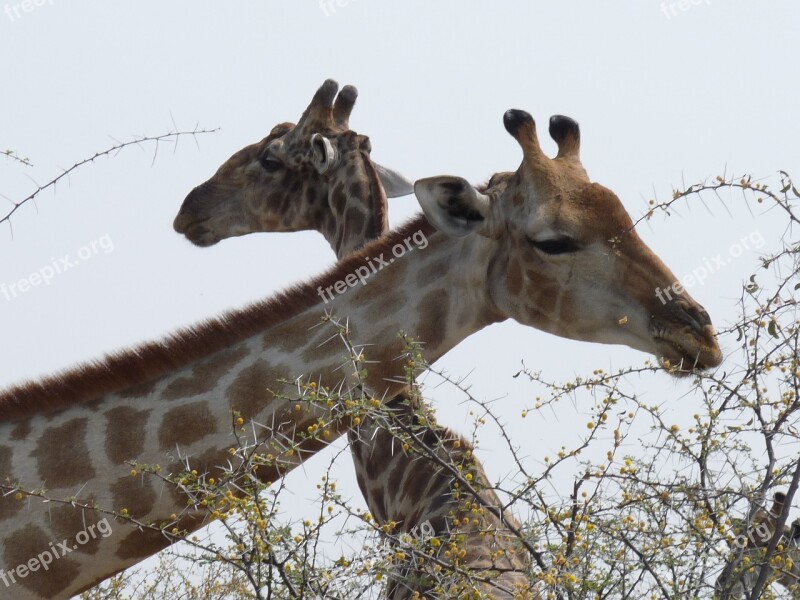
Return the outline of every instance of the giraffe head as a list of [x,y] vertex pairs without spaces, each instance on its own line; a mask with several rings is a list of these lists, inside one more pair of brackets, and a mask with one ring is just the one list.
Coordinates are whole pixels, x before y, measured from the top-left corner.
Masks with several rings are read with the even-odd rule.
[[174,221],[174,229],[198,246],[211,246],[224,238],[262,231],[287,232],[313,229],[321,231],[332,246],[340,252],[350,253],[364,243],[378,236],[387,228],[385,198],[410,194],[413,186],[404,177],[371,161],[369,138],[349,130],[349,117],[358,95],[354,86],[345,86],[337,95],[338,83],[328,79],[318,90],[297,124],[283,123],[276,126],[267,137],[238,151],[221,166],[211,179],[193,189],[185,199]]
[[610,344],[623,344],[655,355],[675,367],[674,374],[719,365],[722,357],[711,322],[705,310],[684,289],[665,298],[658,292],[673,289],[676,277],[639,237],[630,218],[616,194],[589,179],[579,159],[580,134],[578,124],[570,118],[555,115],[550,122],[550,133],[559,147],[555,159],[546,156],[539,145],[534,119],[525,111],[509,110],[504,115],[504,126],[522,147],[523,161],[515,172],[495,174],[487,185],[477,190],[461,177],[426,178],[415,183],[415,191],[429,222],[448,236],[478,236],[477,245],[489,247],[478,255],[488,276],[487,302],[498,311],[500,318],[510,318],[563,337]]

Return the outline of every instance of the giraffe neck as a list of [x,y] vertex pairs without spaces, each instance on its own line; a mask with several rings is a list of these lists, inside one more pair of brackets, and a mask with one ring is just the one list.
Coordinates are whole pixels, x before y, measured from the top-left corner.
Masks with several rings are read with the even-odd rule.
[[310,229],[318,230],[329,243],[336,254],[338,260],[342,260],[373,240],[388,232],[387,197],[374,164],[366,153],[360,151],[358,157],[350,159],[363,161],[363,173],[367,181],[351,181],[343,180],[329,186],[328,206],[320,207],[319,214],[315,215]]
[[[255,306],[141,351],[119,354],[99,366],[92,366],[0,394],[0,414],[17,416],[0,423],[0,469],[0,480],[18,482],[22,489],[47,488],[48,498],[61,499],[75,497],[152,523],[178,515],[180,529],[195,530],[204,524],[205,513],[187,511],[185,497],[163,491],[151,477],[131,477],[128,462],[163,465],[162,473],[179,473],[189,467],[219,479],[230,457],[233,409],[256,424],[260,440],[278,459],[274,468],[258,470],[263,479],[273,481],[336,438],[345,428],[345,423],[331,422],[331,408],[298,398],[298,385],[279,381],[311,380],[344,391],[357,383],[351,377],[352,368],[342,368],[349,354],[331,324],[320,321],[331,314],[347,320],[351,344],[364,351],[368,362],[366,384],[377,397],[394,395],[403,388],[403,341],[397,338],[398,330],[426,342],[426,355],[433,361],[466,337],[490,323],[495,314],[463,264],[487,264],[487,258],[464,252],[459,241],[434,232],[424,219],[420,218],[336,265],[328,274],[281,296],[278,302]],[[162,549],[168,543],[161,534],[142,533],[114,520],[112,532],[55,561],[48,571],[32,574],[16,583],[15,596],[22,599],[76,593]],[[102,518],[98,514],[76,510],[69,505],[45,504],[36,498],[21,502],[10,494],[0,497],[0,570],[7,572],[47,549],[51,541],[69,538]],[[329,437],[297,438],[320,419],[324,419]],[[404,241],[419,233],[426,239],[411,250]],[[331,287],[326,303],[316,292]],[[365,278],[365,286],[357,281],[359,271]],[[455,298],[448,291],[464,290]],[[296,442],[293,453],[285,449]]]
[[[412,395],[401,394],[388,404],[386,415],[365,420],[360,427],[348,432],[359,486],[378,525],[390,524],[396,534],[411,532],[437,538],[439,542],[437,557],[445,562],[453,562],[444,557],[461,554],[458,567],[474,575],[474,583],[462,575],[452,577],[449,586],[467,586],[459,592],[465,596],[468,589],[477,589],[492,599],[536,598],[526,572],[530,562],[530,556],[509,526],[519,531],[519,523],[509,512],[504,510],[481,465],[473,456],[471,445],[456,433],[437,425]],[[387,597],[393,600],[404,600],[429,591],[441,584],[441,577],[421,566],[411,556],[407,564],[397,566],[387,590]],[[457,469],[466,477],[472,491],[459,483],[450,468]]]

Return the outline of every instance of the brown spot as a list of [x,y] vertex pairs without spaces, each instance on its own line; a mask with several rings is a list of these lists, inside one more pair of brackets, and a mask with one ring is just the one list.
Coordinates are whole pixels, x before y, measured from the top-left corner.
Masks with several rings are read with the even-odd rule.
[[429,457],[424,456],[414,463],[414,468],[411,468],[402,486],[404,492],[401,499],[409,498],[413,501],[426,497],[425,491],[430,486],[438,489],[439,480],[442,476],[439,470]]
[[169,411],[165,416],[158,433],[161,450],[170,450],[178,446],[187,446],[215,432],[216,428],[215,420],[208,403],[204,401],[200,401],[183,405]]
[[82,403],[82,408],[91,410],[92,412],[96,412],[105,404],[105,400],[102,396],[95,399],[87,402]]
[[278,381],[287,377],[285,370],[274,367],[264,360],[260,359],[250,366],[242,370],[237,377],[226,390],[226,394],[231,410],[239,412],[245,421],[249,421],[271,403],[275,397],[275,390],[283,387]]
[[442,257],[430,261],[419,270],[418,279],[425,281],[435,281],[442,278],[448,271],[451,263],[449,257]]
[[[365,472],[368,480],[377,481],[386,471],[386,469],[390,467],[393,456],[392,452],[393,438],[392,434],[384,429],[378,429],[371,441],[362,443],[362,451],[360,455],[363,462],[363,468],[359,469]],[[394,448],[395,452],[400,450]]]
[[[393,259],[394,261],[389,267],[392,279],[396,281],[404,281],[407,277],[409,269],[409,261],[405,259],[411,254],[419,252],[412,244],[412,250],[408,249],[405,242],[394,244],[393,248],[399,246],[403,246],[405,252],[401,256],[395,257],[393,252],[384,253],[384,259],[388,261]],[[424,289],[430,282],[425,279],[418,289]],[[416,281],[421,281],[418,277]]]
[[400,391],[403,387],[400,383],[405,377],[402,359],[404,351],[404,341],[399,337],[395,326],[389,326],[376,334],[370,336],[371,345],[367,345],[364,355],[365,359],[364,366],[367,372],[366,380],[371,390],[376,397],[382,397],[386,394],[393,395]]
[[166,400],[182,399],[210,392],[212,391],[221,377],[240,361],[250,353],[245,345],[221,352],[194,366],[191,375],[175,378],[166,388],[161,396]]
[[[133,530],[121,541],[115,555],[122,559],[141,559],[152,555],[171,544],[169,540],[162,532],[150,530]],[[180,530],[191,532],[195,531],[206,523],[208,515],[207,511],[198,511],[188,510],[178,515],[177,523],[168,523]]]
[[516,260],[511,260],[508,265],[507,272],[507,285],[509,293],[514,296],[517,296],[520,292],[522,288],[522,270],[518,261]]
[[291,335],[284,334],[285,331],[290,329],[295,332],[299,331],[304,332],[304,340],[308,336],[313,334],[324,327],[320,314],[314,313],[301,315],[282,326],[269,331],[264,337],[264,350],[274,349],[284,352],[289,352],[296,349],[298,345],[296,338]]
[[119,465],[140,455],[143,451],[145,438],[145,426],[151,410],[138,410],[128,407],[118,407],[105,412],[106,422],[106,455],[112,463]]
[[428,350],[435,350],[444,339],[447,328],[447,318],[449,310],[449,296],[446,290],[441,289],[433,291],[426,295],[420,303],[417,311],[421,316],[416,332],[419,340],[425,343]]
[[306,188],[305,196],[306,204],[310,206],[316,202],[317,198],[317,190],[312,187]]
[[160,532],[151,530],[143,530],[145,531],[134,530],[122,539],[115,554],[118,558],[126,560],[131,559],[139,559],[151,556],[170,545],[170,542],[166,536]]
[[[337,339],[339,341],[337,329],[330,323],[324,323],[308,333],[308,341],[307,346],[310,347],[320,346],[326,343],[334,343]],[[343,344],[341,348],[346,348]]]
[[11,440],[18,441],[28,438],[26,437],[31,433],[32,428],[30,423],[31,419],[25,419],[17,424],[12,430],[11,435]]
[[552,315],[555,309],[557,300],[561,294],[558,285],[548,285],[542,287],[535,295],[534,301],[539,313]]
[[[96,511],[80,509],[67,505],[60,505],[50,509],[51,523],[51,528],[54,534],[53,539],[63,540],[67,538],[71,542],[76,539],[76,535],[82,532],[80,542],[71,545],[77,546],[77,550],[83,553],[92,555],[98,551],[103,537],[102,531],[97,528],[96,524],[105,519]],[[94,498],[82,498],[81,501],[90,505],[94,502]],[[107,532],[108,528],[102,528]]]
[[127,388],[119,392],[119,396],[124,399],[141,398],[149,395],[156,388],[157,380],[150,381],[135,385]]
[[368,188],[366,184],[360,181],[355,181],[350,184],[349,189],[349,197],[353,199],[362,200],[366,199],[369,195]]
[[41,436],[36,449],[32,454],[38,461],[39,476],[46,487],[54,489],[80,485],[91,479],[95,476],[95,472],[86,442],[87,418],[77,418],[57,427],[52,427],[45,430]]
[[[171,485],[167,486],[169,494],[173,499],[175,506],[184,507],[188,505],[189,496],[177,485]],[[190,458],[188,466],[185,462],[176,462],[169,465],[166,470],[167,474],[172,477],[178,477],[184,473],[191,471],[192,469],[196,469],[194,464]]]
[[354,236],[361,237],[361,233],[364,229],[366,219],[362,211],[355,206],[350,206],[346,212],[345,223],[345,230],[349,232],[350,237]]
[[[183,462],[175,462],[169,465],[167,472],[174,477],[193,470],[198,472],[198,477],[214,478],[217,485],[224,480],[227,473],[239,467],[241,461],[230,455],[226,449],[209,449],[203,453],[189,458]],[[188,496],[177,486],[170,486],[170,492],[177,506],[186,506]]]
[[544,322],[547,320],[547,316],[539,310],[537,306],[533,305],[531,306],[526,306],[525,309],[529,322],[535,325],[536,324]]
[[339,215],[343,214],[344,212],[347,201],[347,197],[344,190],[344,185],[340,182],[335,185],[335,186],[329,193],[329,199],[334,212]]
[[377,485],[370,489],[364,495],[366,501],[369,509],[373,516],[379,524],[385,524],[388,520],[387,511],[386,511],[383,500],[386,495],[385,491],[381,486]]
[[[25,504],[24,501],[16,500],[13,494],[0,494],[0,522],[16,515]],[[12,451],[10,447],[0,446],[0,481],[6,481],[7,478],[14,482],[11,466]]]
[[418,525],[421,521],[426,508],[427,507],[423,505],[414,510],[403,523],[405,531],[409,531]]
[[[399,311],[405,303],[405,299],[400,294],[388,294],[375,300],[368,306],[368,311],[366,316],[368,320],[373,322],[381,320]],[[399,330],[400,327],[394,327]]]
[[[40,569],[35,572],[29,572],[25,578],[16,578],[17,583],[43,598],[51,598],[60,597],[65,589],[80,575],[79,563],[68,556],[59,555],[59,559],[54,557],[46,572]],[[11,565],[15,569],[19,565],[27,565],[28,561],[46,552],[53,553],[51,542],[55,543],[61,540],[55,540],[53,535],[49,535],[41,528],[28,524],[4,540],[4,560],[6,565]]]
[[340,339],[330,331],[326,331],[314,339],[309,341],[308,345],[301,355],[304,365],[315,365],[323,362],[336,361],[340,364],[344,364],[347,360],[347,349]]
[[127,475],[119,479],[111,485],[114,510],[119,511],[125,508],[132,517],[139,518],[145,518],[152,510],[157,498],[153,485],[151,477],[139,475],[135,476]]
[[405,477],[407,468],[411,464],[407,461],[401,461],[395,460],[393,465],[391,461],[393,457],[388,456],[383,459],[379,465],[375,465],[373,471],[381,472],[388,468],[392,469],[387,482],[387,488],[390,490],[395,490],[399,492],[402,488],[401,484],[402,484]]
[[563,320],[572,319],[580,311],[576,305],[575,298],[570,294],[562,294],[559,299],[560,303],[558,316]]

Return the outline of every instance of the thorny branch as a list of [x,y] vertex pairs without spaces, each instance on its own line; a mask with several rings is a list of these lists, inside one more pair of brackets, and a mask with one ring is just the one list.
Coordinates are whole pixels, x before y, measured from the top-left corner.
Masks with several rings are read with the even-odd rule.
[[[11,209],[0,218],[0,224],[7,222],[11,228],[11,217],[23,206],[34,199],[42,192],[50,188],[54,189],[61,180],[80,168],[102,157],[115,156],[124,149],[132,146],[153,145],[153,162],[155,162],[160,144],[167,143],[173,143],[177,145],[178,139],[186,135],[195,138],[199,135],[218,132],[220,128],[210,129],[196,127],[190,131],[172,131],[156,136],[136,136],[131,140],[118,143],[102,151],[97,152],[91,156],[77,162],[43,185],[37,185],[33,192],[19,201],[8,200],[12,205]],[[3,154],[23,164],[30,166],[28,159],[21,159],[12,150],[6,150]]]

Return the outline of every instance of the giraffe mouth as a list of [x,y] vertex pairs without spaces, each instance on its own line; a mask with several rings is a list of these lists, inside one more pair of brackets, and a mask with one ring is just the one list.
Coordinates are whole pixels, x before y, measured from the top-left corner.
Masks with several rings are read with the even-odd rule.
[[220,241],[220,240],[213,235],[209,229],[201,224],[194,225],[186,229],[181,233],[193,244],[200,247],[208,247],[214,245]]
[[207,226],[207,219],[201,218],[202,219],[189,220],[186,215],[179,214],[174,221],[173,227],[176,232],[183,235],[193,244],[200,247],[207,247],[215,244],[220,241],[213,234]]
[[660,364],[672,374],[678,376],[684,376],[701,372],[717,366],[721,363],[722,359],[721,351],[716,343],[712,329],[710,333],[711,344],[704,340],[695,340],[693,336],[689,336],[689,343],[658,335],[654,338],[657,348],[657,356]]
[[716,337],[716,333],[710,318],[703,308],[689,299],[681,298],[667,305],[659,316],[652,316],[649,331],[656,348],[655,353],[663,367],[676,376],[688,375],[716,367],[722,362],[723,356]]

